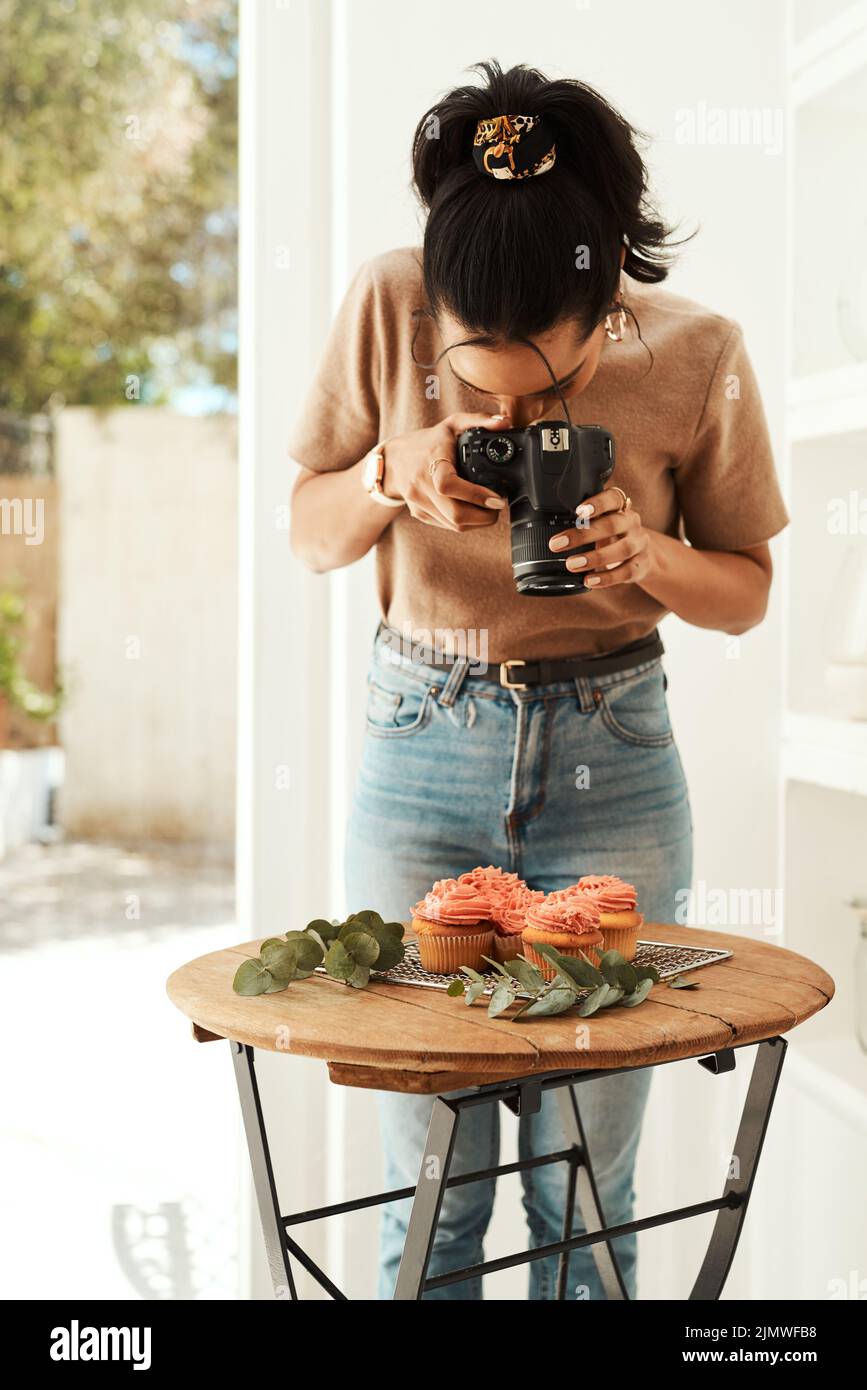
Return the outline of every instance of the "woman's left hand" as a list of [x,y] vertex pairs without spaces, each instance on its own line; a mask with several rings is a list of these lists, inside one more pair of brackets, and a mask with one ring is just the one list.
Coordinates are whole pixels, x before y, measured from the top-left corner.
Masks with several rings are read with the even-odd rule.
[[651,564],[650,533],[642,526],[640,516],[632,507],[624,510],[621,492],[607,489],[587,500],[576,509],[576,527],[553,535],[548,547],[554,552],[592,544],[596,546],[595,550],[566,558],[565,565],[569,571],[586,575],[585,584],[590,588],[602,588],[629,583],[639,583],[648,576]]

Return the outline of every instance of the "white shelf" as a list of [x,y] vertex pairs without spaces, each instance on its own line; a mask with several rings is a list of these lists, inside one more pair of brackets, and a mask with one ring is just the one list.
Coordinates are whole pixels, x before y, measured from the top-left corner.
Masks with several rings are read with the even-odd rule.
[[867,430],[867,362],[852,365],[791,380],[787,389],[787,418],[789,438],[794,442],[819,437]]
[[867,63],[867,0],[857,0],[848,9],[814,31],[805,39],[791,48],[788,62],[793,106],[798,107],[831,90]]
[[781,765],[784,777],[790,781],[797,781],[854,794],[867,795],[867,722],[844,721],[823,716],[789,712],[784,716]]

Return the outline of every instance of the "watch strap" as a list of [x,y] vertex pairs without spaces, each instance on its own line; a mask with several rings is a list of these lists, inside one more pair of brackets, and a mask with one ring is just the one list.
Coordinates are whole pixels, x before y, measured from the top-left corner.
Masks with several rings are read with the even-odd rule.
[[382,486],[382,476],[384,472],[385,462],[384,445],[380,444],[370,451],[369,459],[375,460],[377,466],[370,485],[365,481],[365,489],[371,500],[381,505],[391,508],[399,508],[405,505],[403,499],[390,498],[384,492]]

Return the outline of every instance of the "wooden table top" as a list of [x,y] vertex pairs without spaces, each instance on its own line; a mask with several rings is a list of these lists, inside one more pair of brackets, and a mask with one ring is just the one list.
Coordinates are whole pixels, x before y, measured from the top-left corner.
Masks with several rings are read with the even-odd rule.
[[332,1081],[347,1085],[429,1094],[540,1072],[568,1069],[606,1069],[678,1060],[786,1033],[824,1007],[835,993],[832,978],[809,959],[767,942],[698,928],[656,924],[644,926],[641,938],[731,950],[734,957],[694,971],[701,988],[681,991],[658,983],[643,1004],[631,1010],[615,1006],[585,1020],[572,1013],[551,1018],[488,1019],[486,998],[468,1008],[462,999],[449,998],[444,991],[378,981],[359,991],[321,975],[294,982],[284,992],[248,998],[234,994],[231,981],[243,958],[259,955],[259,940],[196,958],[173,973],[166,988],[173,1003],[193,1021],[196,1039],[228,1038],[262,1049],[327,1060]]

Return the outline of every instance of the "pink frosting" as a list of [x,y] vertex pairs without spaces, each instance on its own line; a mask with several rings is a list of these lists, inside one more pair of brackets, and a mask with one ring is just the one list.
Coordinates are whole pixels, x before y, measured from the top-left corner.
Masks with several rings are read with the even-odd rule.
[[580,935],[598,933],[600,909],[591,896],[573,886],[564,890],[558,890],[547,895],[542,902],[532,905],[526,913],[526,925],[543,930],[570,932]]
[[594,876],[589,874],[578,881],[577,888],[584,893],[590,895],[602,913],[632,912],[636,910],[637,894],[635,887],[615,876],[607,875]]
[[457,881],[463,884],[468,884],[480,891],[488,894],[492,897],[499,897],[510,892],[515,888],[523,885],[523,881],[515,873],[507,872],[492,865],[485,868],[477,867],[460,875]]
[[492,904],[490,894],[456,879],[444,879],[436,882],[422,900],[412,908],[413,916],[429,921],[452,925],[469,924],[491,919]]
[[472,886],[488,898],[490,905],[490,918],[503,934],[520,934],[526,922],[526,911],[533,903],[542,901],[545,897],[542,892],[531,890],[517,874],[491,865],[473,869],[461,875],[458,881]]
[[519,883],[495,905],[493,919],[501,932],[506,935],[516,935],[522,932],[527,920],[527,914],[533,905],[543,902],[545,897],[544,892],[529,889],[525,884]]
[[491,865],[485,867],[479,866],[462,874],[456,879],[444,879],[435,883],[424,899],[413,908],[413,915],[425,920],[452,925],[468,924],[483,920],[492,921],[503,934],[520,934],[526,924],[526,915],[529,908],[543,901],[545,896],[541,891],[531,890],[517,874]]

